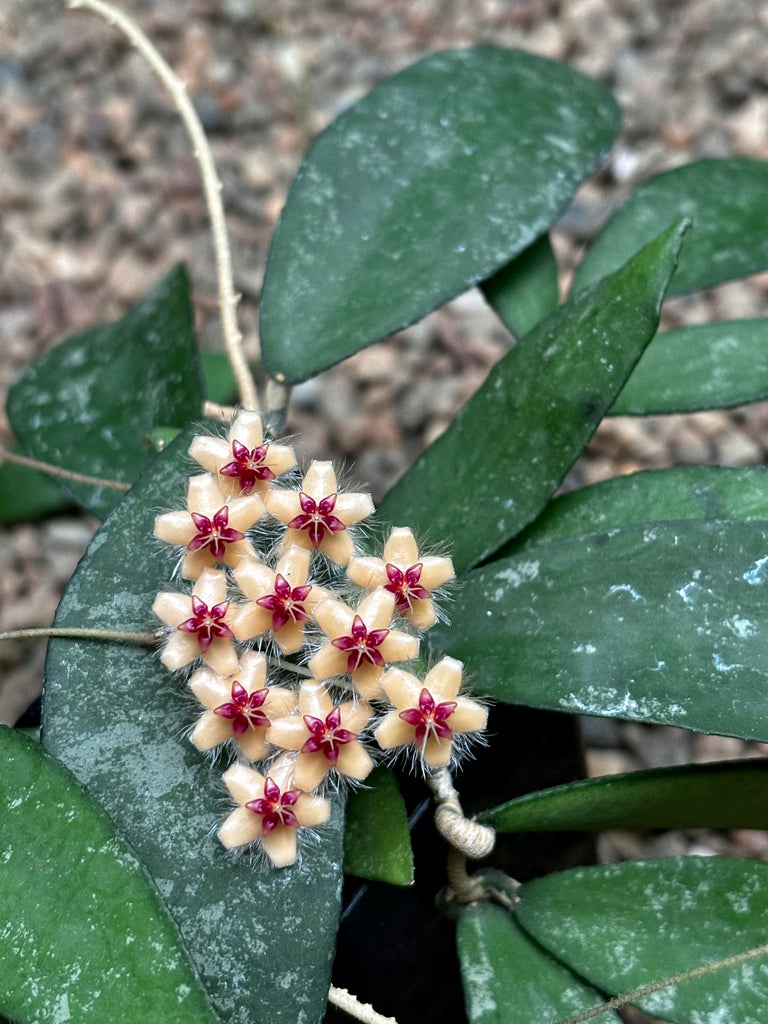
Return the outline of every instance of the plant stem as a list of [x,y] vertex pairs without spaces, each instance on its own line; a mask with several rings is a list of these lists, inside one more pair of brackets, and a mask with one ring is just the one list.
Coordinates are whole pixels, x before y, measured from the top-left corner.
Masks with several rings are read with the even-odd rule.
[[103,629],[94,629],[86,627],[68,627],[36,627],[0,632],[0,641],[5,640],[34,638],[39,637],[56,637],[78,639],[111,640],[111,641],[152,645],[156,645],[162,637],[162,631],[138,632]]
[[344,1012],[365,1024],[398,1024],[394,1017],[386,1017],[380,1014],[369,1004],[363,1004],[352,994],[346,990],[331,986],[328,997],[328,1002],[343,1010]]
[[552,1024],[577,1024],[594,1018],[610,1010],[619,1009],[644,997],[672,986],[710,974],[722,969],[737,965],[768,954],[768,943],[746,951],[643,986],[614,998],[604,1003],[555,1022]]
[[6,461],[44,472],[49,475],[79,483],[122,491],[128,491],[133,485],[127,482],[112,480],[83,474],[11,452],[0,446],[0,463]]
[[258,401],[256,388],[245,357],[236,316],[238,298],[234,290],[229,243],[221,196],[222,186],[217,174],[209,144],[197,114],[187,94],[185,85],[173,71],[151,42],[131,19],[103,0],[68,0],[68,7],[89,9],[103,18],[126,36],[157,75],[173,101],[192,142],[194,155],[199,167],[211,223],[218,278],[220,315],[225,346],[237,383],[242,405],[247,410],[258,410]]

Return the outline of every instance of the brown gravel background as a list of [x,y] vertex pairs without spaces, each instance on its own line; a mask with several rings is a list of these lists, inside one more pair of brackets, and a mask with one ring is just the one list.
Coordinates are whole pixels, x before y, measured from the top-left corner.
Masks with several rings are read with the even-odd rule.
[[[267,245],[292,177],[308,142],[341,110],[386,76],[436,49],[482,42],[521,48],[567,62],[611,86],[624,110],[624,128],[608,164],[580,193],[554,236],[566,287],[570,268],[613,208],[650,174],[705,156],[744,155],[768,159],[768,7],[759,0],[597,0],[508,2],[504,0],[277,0],[263,5],[251,0],[135,0],[125,5],[182,76],[209,132],[223,184],[247,349],[255,356],[257,309]],[[0,9],[0,399],[26,362],[75,331],[118,316],[180,259],[191,269],[201,344],[219,348],[215,276],[206,214],[189,145],[169,102],[142,61],[116,33],[89,13],[69,13],[54,0],[6,0]],[[296,389],[289,423],[307,457],[342,458],[379,497],[474,391],[510,341],[476,293],[469,293],[410,329]],[[640,468],[677,463],[739,465],[764,462],[768,448],[768,404],[691,416],[612,419],[604,423],[568,481],[572,486]],[[0,532],[0,629],[49,624],[61,591],[96,525],[90,518],[73,514]],[[592,774],[740,755],[746,747],[734,740],[592,718],[584,721]],[[601,840],[605,858],[714,850],[768,857],[768,842],[762,833],[715,835],[688,832],[649,837],[610,835]],[[664,326],[767,313],[768,274],[666,304]],[[44,649],[38,642],[11,642],[0,647],[0,721],[12,722],[40,687]],[[0,413],[0,442],[10,437]]]

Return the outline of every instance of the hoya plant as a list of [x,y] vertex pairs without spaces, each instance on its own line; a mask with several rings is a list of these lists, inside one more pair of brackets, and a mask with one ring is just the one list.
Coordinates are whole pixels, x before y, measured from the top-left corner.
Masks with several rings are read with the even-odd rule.
[[[130,37],[173,95],[199,159],[215,237],[223,334],[236,404],[224,407],[195,341],[188,275],[178,266],[120,320],[72,336],[28,366],[11,390],[6,408],[19,445],[0,471],[7,517],[39,509],[39,469],[103,522],[65,592],[49,637],[40,740],[1,728],[0,1011],[12,1023],[310,1024],[343,1012],[363,1021],[608,1022],[630,1004],[677,1024],[762,1024],[768,999],[768,865],[750,859],[687,856],[597,866],[576,834],[608,829],[767,828],[768,761],[758,758],[582,779],[577,760],[553,774],[556,747],[572,748],[574,715],[606,716],[768,742],[768,483],[764,468],[683,467],[637,473],[558,495],[561,484],[604,416],[722,408],[766,398],[766,320],[720,322],[657,333],[664,298],[768,269],[768,164],[743,158],[706,159],[650,179],[614,214],[587,252],[562,303],[549,231],[610,150],[620,119],[607,88],[564,65],[521,51],[482,47],[435,53],[377,86],[315,139],[294,181],[271,243],[261,301],[261,363],[249,366],[241,347],[219,183],[203,133],[181,84],[130,20],[98,0],[79,0]],[[301,466],[283,428],[292,387],[409,324],[475,286],[510,333],[510,349],[451,423],[379,503],[328,459]]]

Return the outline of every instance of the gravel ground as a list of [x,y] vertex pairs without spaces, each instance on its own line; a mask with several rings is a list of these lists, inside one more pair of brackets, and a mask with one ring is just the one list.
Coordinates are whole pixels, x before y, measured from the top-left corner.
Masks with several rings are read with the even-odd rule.
[[[184,79],[208,130],[224,186],[246,345],[251,356],[257,352],[256,317],[267,244],[306,144],[338,113],[388,74],[437,49],[481,42],[516,47],[565,61],[610,85],[624,110],[624,130],[608,164],[582,190],[554,236],[566,288],[572,265],[613,208],[650,174],[702,157],[738,154],[768,159],[768,8],[758,0],[598,0],[510,2],[506,0],[274,1],[266,5],[250,0],[132,0],[130,10]],[[189,145],[169,103],[142,61],[114,31],[91,15],[68,12],[51,0],[6,0],[0,24],[0,398],[26,362],[75,331],[120,315],[180,259],[191,269],[201,344],[219,348],[215,275],[206,214]],[[296,389],[290,423],[307,457],[342,458],[379,497],[470,396],[510,343],[476,293],[470,293],[408,330]],[[636,469],[677,463],[739,465],[765,461],[768,445],[768,404],[726,412],[606,421],[568,480],[572,486]],[[0,532],[0,629],[49,624],[62,589],[96,524],[86,516],[69,515]],[[746,749],[737,741],[593,719],[585,724],[592,773],[740,755]],[[667,304],[665,326],[766,313],[768,274]],[[611,835],[601,840],[606,858],[707,849],[768,857],[764,834],[669,834],[653,839]],[[12,722],[41,686],[43,651],[39,644],[14,642],[0,648],[0,721]],[[9,440],[8,426],[0,413],[0,442]]]

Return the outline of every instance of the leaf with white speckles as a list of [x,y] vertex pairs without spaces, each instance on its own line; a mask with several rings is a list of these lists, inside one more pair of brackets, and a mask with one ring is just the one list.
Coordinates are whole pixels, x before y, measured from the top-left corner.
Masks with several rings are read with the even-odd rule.
[[[20,444],[32,456],[50,464],[92,476],[131,483],[155,453],[148,436],[156,425],[183,427],[201,414],[203,386],[197,351],[188,278],[183,265],[171,271],[156,288],[114,323],[98,326],[67,339],[27,366],[9,392],[7,414]],[[123,496],[120,490],[53,479],[93,514],[103,518]]]
[[315,140],[290,190],[270,249],[261,302],[261,334],[264,359],[270,372],[290,382],[302,381],[376,340],[389,335],[499,270],[550,227],[585,177],[595,169],[615,137],[620,119],[615,101],[603,85],[566,66],[529,53],[486,46],[433,54],[389,79],[343,113]]
[[170,1024],[213,1024],[214,1016],[176,928],[139,860],[115,831],[114,825],[62,765],[42,752],[39,744],[0,726],[0,816],[2,820],[0,848],[0,1010],[21,1024],[66,1024],[69,1020],[84,1024],[129,1024],[152,1020]]
[[477,690],[509,703],[650,722],[768,742],[768,520],[690,520],[644,524],[582,536],[533,548],[515,557],[499,560],[464,576],[452,608],[453,626],[438,623],[426,637],[433,654],[448,653],[470,665]]
[[694,222],[690,238],[670,286],[670,296],[712,286],[768,268],[768,162],[739,157],[703,159],[659,174],[641,186],[608,222],[587,252],[576,272],[573,287],[574,292],[611,273],[659,232],[663,226],[678,217],[689,217]]
[[[217,1013],[226,1024],[311,1024],[323,1019],[340,906],[343,816],[341,799],[335,799],[331,822],[323,827],[321,840],[307,844],[297,865],[277,871],[227,854],[214,832],[230,805],[219,775],[184,736],[196,717],[188,706],[183,678],[172,679],[151,649],[120,644],[53,640],[48,649],[43,717],[45,747],[66,763],[108,812],[142,858],[180,929]],[[158,590],[167,589],[176,554],[160,549],[152,534],[156,508],[183,506],[191,431],[182,434],[155,460],[97,534],[68,587],[57,614],[56,624],[145,630],[156,626],[151,605]]]
[[[509,912],[488,902],[467,905],[462,911],[457,928],[457,944],[469,1024],[504,1024],[510,1022],[546,1024],[603,1002],[601,995],[534,943]],[[593,1018],[599,1024],[618,1024],[618,1018],[611,1012]]]
[[567,302],[541,322],[493,368],[485,382],[451,424],[386,496],[378,511],[392,524],[408,523],[414,530],[448,541],[458,573],[488,556],[538,515],[581,452],[656,330],[663,297],[688,225],[678,221],[615,274]]
[[[617,995],[765,945],[768,920],[768,864],[748,860],[713,857],[681,857],[570,870],[529,882],[521,887],[516,914],[521,925],[549,952],[603,991]],[[765,1024],[768,1001],[768,948],[759,957],[661,990],[637,1001],[637,1005],[654,1016],[681,1024]]]

